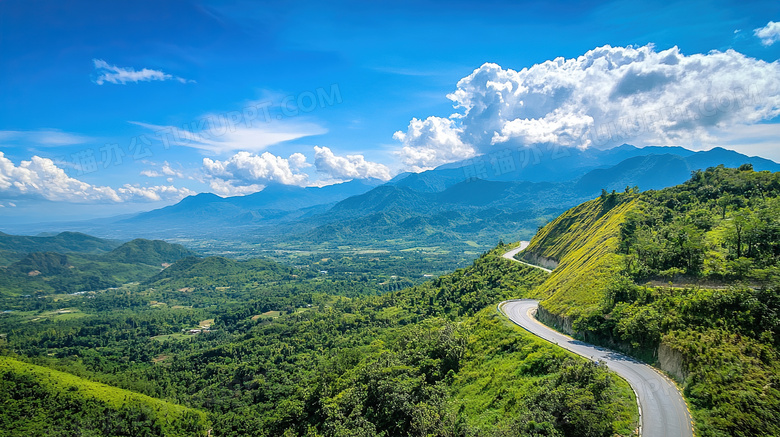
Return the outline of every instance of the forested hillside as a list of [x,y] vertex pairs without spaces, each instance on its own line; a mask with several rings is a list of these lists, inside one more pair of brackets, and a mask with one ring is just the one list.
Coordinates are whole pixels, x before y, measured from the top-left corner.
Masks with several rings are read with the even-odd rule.
[[[99,290],[149,278],[171,263],[196,254],[180,245],[157,241],[138,239],[120,245],[109,252],[93,254],[114,244],[110,242],[81,234],[63,233],[53,237],[25,237],[4,235],[0,237],[0,244],[4,241],[16,251],[8,251],[8,258],[15,261],[0,269],[0,296],[25,295],[39,297],[50,294],[68,294]],[[64,252],[48,251],[39,251],[46,248],[60,249]]]
[[23,236],[11,235],[0,232],[0,250],[19,253],[40,252],[49,251],[63,253],[87,253],[96,254],[109,252],[120,245],[122,243],[116,241],[103,239],[80,233],[74,232],[62,232],[56,235],[44,236]]
[[560,264],[537,291],[544,297],[540,317],[586,339],[624,350],[650,362],[655,362],[682,383],[696,422],[697,434],[704,436],[780,435],[777,419],[780,415],[778,333],[780,329],[780,279],[778,272],[780,245],[780,173],[756,172],[747,164],[737,169],[718,167],[695,172],[687,183],[658,191],[614,193],[572,209],[541,231],[534,239],[523,257],[547,257]]
[[511,436],[540,435],[609,436],[630,434],[636,425],[635,397],[626,383],[603,368],[536,338],[499,316],[494,305],[507,298],[525,296],[544,280],[545,273],[500,258],[509,247],[503,245],[477,259],[472,266],[413,287],[386,291],[379,296],[370,273],[353,278],[323,275],[314,268],[293,268],[262,260],[239,262],[215,258],[185,258],[136,288],[109,291],[86,300],[76,296],[69,302],[84,311],[80,317],[32,321],[35,312],[10,313],[0,319],[0,330],[7,335],[3,348],[30,361],[119,387],[207,411],[216,436],[278,436],[282,435],[371,436],[421,435],[430,436]]
[[82,379],[69,374],[44,367],[24,363],[8,357],[0,357],[0,428],[5,436],[17,436],[21,437],[50,435],[55,436],[75,435],[99,437],[175,436],[184,437],[207,436],[209,425],[203,412],[159,400],[146,396]]
[[107,253],[122,244],[117,241],[103,239],[76,232],[62,232],[54,235],[44,236],[26,236],[10,235],[0,231],[0,267],[6,266],[23,258],[27,253],[38,252],[77,253],[94,254]]

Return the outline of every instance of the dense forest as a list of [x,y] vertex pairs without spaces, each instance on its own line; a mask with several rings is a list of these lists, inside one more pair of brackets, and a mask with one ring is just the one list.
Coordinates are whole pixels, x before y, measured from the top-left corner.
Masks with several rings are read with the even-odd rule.
[[684,184],[659,191],[642,193],[640,206],[631,211],[621,229],[620,253],[626,254],[626,273],[636,280],[659,277],[671,280],[681,277],[760,283],[776,282],[780,277],[780,175],[767,172],[754,172],[749,164],[736,169],[716,168],[694,172],[691,179]]
[[[637,420],[633,394],[625,382],[599,366],[565,352],[526,333],[498,315],[494,305],[505,298],[525,296],[544,279],[544,272],[514,264],[499,257],[509,247],[501,245],[465,268],[409,288],[389,289],[379,281],[386,273],[353,269],[338,278],[320,273],[320,265],[296,268],[265,260],[233,261],[222,258],[185,258],[141,284],[67,301],[78,313],[47,317],[46,309],[11,312],[0,318],[0,328],[6,335],[2,349],[18,359],[207,412],[213,436],[280,435],[369,436],[569,435],[602,436],[631,433]],[[198,328],[199,333],[187,335],[181,330]],[[343,264],[327,260],[331,267]]]

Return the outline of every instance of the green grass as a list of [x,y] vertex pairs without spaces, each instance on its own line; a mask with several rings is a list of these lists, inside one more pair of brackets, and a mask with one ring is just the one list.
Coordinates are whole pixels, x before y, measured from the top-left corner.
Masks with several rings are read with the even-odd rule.
[[152,337],[150,339],[162,342],[168,340],[186,340],[192,338],[192,336],[179,333],[173,333],[175,334],[160,335]]
[[28,323],[32,322],[36,323],[46,321],[61,321],[78,319],[90,316],[89,315],[76,308],[62,308],[62,309],[50,311],[15,311],[7,316],[12,317],[19,323]]
[[[143,435],[183,436],[205,435],[208,427],[205,413],[140,394],[80,378],[71,374],[36,365],[25,363],[9,357],[0,357],[0,391],[4,392],[0,404],[4,412],[0,424],[4,435],[61,435],[67,429],[75,435],[99,436],[106,434],[99,429],[121,429],[121,423],[100,424],[100,420],[114,419],[126,417],[131,420],[142,418],[147,422],[144,429],[157,429],[157,433]],[[51,411],[47,406],[65,408],[70,411]],[[125,428],[137,428],[138,423],[127,423]],[[20,399],[20,390],[24,390],[25,396]]]
[[[574,362],[582,364],[590,361],[562,349],[529,333],[498,314],[493,307],[480,312],[465,322],[467,330],[473,333],[469,339],[470,354],[466,358],[466,364],[452,383],[453,398],[458,399],[453,407],[469,419],[469,428],[485,430],[500,429],[511,433],[511,419],[523,416],[531,399],[542,397],[552,379],[557,377],[556,364]],[[609,373],[612,385],[609,391],[612,401],[600,406],[608,410],[618,435],[631,435],[638,422],[638,413],[634,394],[627,382],[613,373]]]
[[622,267],[621,256],[616,253],[619,236],[620,225],[625,219],[626,213],[636,205],[636,200],[625,196],[619,196],[612,206],[609,200],[595,199],[571,209],[560,216],[544,228],[533,238],[525,252],[557,260],[559,264],[543,284],[535,289],[533,293],[535,297],[543,299],[542,306],[552,313],[569,317],[595,310],[601,298],[602,292]]

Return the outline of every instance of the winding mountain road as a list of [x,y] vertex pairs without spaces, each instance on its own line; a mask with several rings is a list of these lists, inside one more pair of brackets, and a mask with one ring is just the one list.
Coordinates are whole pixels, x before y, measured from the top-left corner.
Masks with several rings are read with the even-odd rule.
[[[577,354],[595,361],[604,361],[609,368],[628,381],[637,396],[640,412],[640,435],[647,437],[693,437],[692,424],[687,406],[676,385],[670,380],[652,367],[620,353],[605,348],[592,345],[574,339],[550,328],[538,321],[535,317],[539,302],[530,299],[504,301],[499,306],[499,310],[513,322],[535,335]],[[521,242],[521,246],[503,255],[505,258],[520,262],[514,259],[514,255],[526,247],[529,242]]]
[[516,254],[517,254],[523,250],[528,246],[530,242],[526,241],[521,241],[520,246],[503,254],[503,258],[511,260],[530,267],[534,267],[542,270],[548,273],[552,273],[552,270],[539,266],[538,266],[521,261],[514,258]]

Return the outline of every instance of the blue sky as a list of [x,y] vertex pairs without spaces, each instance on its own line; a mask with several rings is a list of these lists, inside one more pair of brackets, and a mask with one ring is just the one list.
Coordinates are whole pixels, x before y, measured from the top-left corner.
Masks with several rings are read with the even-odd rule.
[[[611,144],[588,140],[595,128],[625,118],[638,119],[656,111],[654,102],[664,101],[664,107],[698,107],[694,118],[664,114],[664,122],[615,139],[639,145],[679,145],[695,148],[722,146],[780,161],[777,130],[780,39],[780,3],[776,2],[413,2],[112,2],[4,1],[0,3],[0,209],[0,223],[95,217],[158,208],[193,193],[208,191],[223,195],[248,194],[272,183],[319,185],[360,177],[386,179],[404,170],[419,170],[503,148],[554,141],[570,147],[607,147]],[[749,107],[735,104],[742,92]],[[572,62],[551,65],[559,57]],[[549,77],[552,88],[539,85]]]

